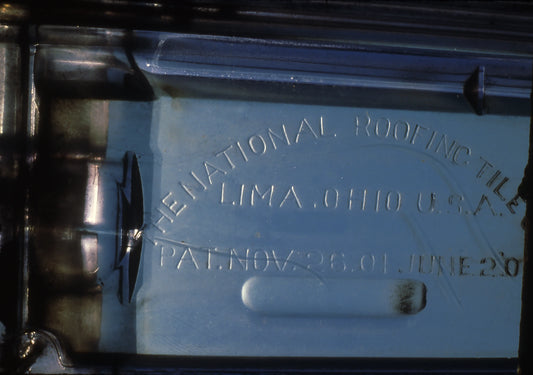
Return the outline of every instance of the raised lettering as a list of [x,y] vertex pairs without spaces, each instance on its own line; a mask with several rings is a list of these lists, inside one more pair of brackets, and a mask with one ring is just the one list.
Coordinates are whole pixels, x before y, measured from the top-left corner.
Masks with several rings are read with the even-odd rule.
[[376,260],[374,255],[370,254],[366,254],[360,257],[360,265],[361,271],[366,272],[373,272],[375,268]]
[[178,263],[176,268],[179,270],[183,268],[184,264],[188,264],[197,270],[199,269],[199,267],[198,263],[193,254],[193,253],[190,248],[186,248],[183,252]]
[[336,134],[326,134],[325,131],[324,121],[322,115],[320,118],[320,136],[323,137],[336,137]]
[[486,204],[490,209],[493,215],[495,216],[497,215],[494,209],[493,208],[492,204],[488,198],[485,194],[483,194],[477,207],[473,214],[476,215],[481,211],[482,207]]
[[[310,251],[305,254],[305,256],[308,262],[307,261],[306,269],[309,270],[317,271],[320,266],[324,263],[324,256],[321,252],[315,251]],[[297,266],[294,266],[292,270],[296,270]]]
[[245,162],[249,162],[247,161],[249,160],[241,144],[237,140],[236,145],[237,147],[240,152],[240,153],[242,157]]
[[249,269],[248,264],[250,249],[246,249],[245,255],[241,256],[238,254],[236,249],[230,249],[229,259],[229,263],[228,267],[231,271],[232,270],[236,267],[233,265],[238,264],[242,270],[247,270]]
[[452,158],[454,163],[458,165],[467,165],[471,162],[468,160],[463,160],[461,164],[458,160],[460,151],[461,152],[462,150],[466,156],[470,156],[471,154],[471,149],[468,147],[464,146],[460,146],[458,147],[457,147],[454,153]]
[[461,256],[459,259],[459,275],[463,276],[467,276],[471,274],[467,272],[470,268],[470,265],[465,263],[470,260],[470,257],[465,257]]
[[[360,196],[355,200],[361,202],[360,207],[360,209],[364,211],[366,207],[366,200],[367,190],[363,189]],[[350,190],[348,202],[348,209],[352,211],[352,207],[354,199],[354,188],[350,189]]]
[[282,141],[284,141],[289,147],[291,144],[284,123],[281,127],[283,135],[283,136],[280,135],[276,133],[270,128],[268,128],[268,135],[271,141],[274,150],[277,150],[277,145],[273,138],[276,138]]
[[255,198],[257,194],[259,196],[261,200],[265,200],[268,195],[268,206],[272,208],[272,200],[274,189],[274,185],[271,185],[265,192],[261,193],[257,184],[255,184],[251,192],[251,206],[255,206],[256,199]]
[[213,181],[212,180],[212,176],[218,173],[222,173],[224,175],[228,174],[227,173],[227,172],[220,168],[206,161],[203,162],[205,170],[209,182],[212,186]]
[[430,138],[426,145],[426,150],[428,150],[432,147],[434,139],[435,139],[436,135],[436,131],[434,130],[433,130]]
[[308,120],[304,118],[301,122],[299,127],[298,132],[295,138],[295,142],[293,143],[299,143],[300,136],[307,133],[311,133],[315,139],[319,138],[309,123]]
[[[409,137],[410,129],[410,124],[406,121],[397,121],[394,126],[394,130],[393,135],[396,140],[400,140],[407,141]],[[403,136],[399,139],[398,133],[399,125],[403,125]]]
[[519,204],[518,200],[520,197],[519,193],[518,195],[517,193],[506,205],[507,209],[513,214],[517,213],[516,212],[514,209],[514,207],[518,206]]
[[[173,258],[175,255],[175,249],[172,247],[167,247],[161,246],[160,249],[160,266],[163,267],[165,263],[164,259],[166,259]],[[170,249],[170,252],[167,251]],[[167,250],[165,253],[165,249]]]
[[254,270],[259,271],[265,271],[268,266],[269,263],[268,254],[265,250],[258,250],[254,252],[253,261],[253,266]]
[[164,234],[166,233],[166,231],[162,225],[163,221],[167,220],[168,221],[173,224],[173,220],[167,215],[162,212],[158,209],[158,210],[161,214],[161,216],[158,220],[153,223],[153,226]]
[[[185,184],[184,183],[180,181],[179,184],[188,195],[194,200],[196,199],[196,196],[194,195],[194,191],[199,189],[194,189],[191,185]],[[190,174],[193,178],[198,184],[201,189],[200,191],[203,191],[207,190],[207,187],[192,170]]]
[[339,197],[339,193],[337,189],[330,189],[326,189],[326,190],[324,194],[324,206],[328,208],[337,208],[338,206]]
[[228,201],[226,197],[226,189],[225,182],[222,182],[221,187],[221,193],[220,204],[225,205],[234,205],[236,204],[235,201]]
[[442,135],[439,142],[436,147],[435,152],[435,153],[439,153],[440,149],[441,151],[441,146],[443,146],[444,152],[444,156],[447,160],[448,159],[453,155],[452,151],[456,146],[456,142],[454,139],[449,147],[448,145],[448,138],[446,134],[442,134]]
[[233,148],[232,144],[225,149],[224,150],[217,153],[214,155],[217,157],[221,155],[223,155],[228,163],[231,169],[235,169],[236,166],[229,156],[227,152]]
[[491,187],[493,184],[498,178],[501,174],[501,171],[499,170],[497,170],[493,175],[487,182],[486,185],[487,187]]
[[[435,260],[435,256],[429,256],[428,258],[424,255],[420,255],[419,258],[419,267],[418,272],[422,274],[430,274],[432,273]],[[429,262],[426,264],[425,259],[429,259]],[[424,265],[428,266],[428,268],[424,269]]]
[[254,135],[249,138],[248,143],[251,150],[254,154],[259,155],[265,154],[267,149],[267,145],[264,139],[261,135]]
[[427,213],[432,212],[435,210],[436,202],[436,193],[430,193],[428,208],[424,209],[423,206],[423,202],[422,204],[423,197],[423,193],[419,193],[418,195],[417,206],[419,212],[423,213]]
[[187,205],[183,204],[181,205],[176,201],[172,199],[173,192],[169,192],[161,201],[163,205],[169,209],[176,217],[178,216],[186,209]]
[[505,201],[506,199],[505,197],[501,195],[500,191],[503,186],[509,181],[509,179],[508,177],[504,177],[501,182],[497,185],[493,191],[502,201]]
[[366,124],[362,125],[364,124],[360,123],[359,118],[360,117],[356,116],[355,121],[355,133],[358,137],[360,128],[363,126],[367,136],[370,136],[369,127],[371,123],[371,119],[368,113],[366,113]]
[[[391,125],[390,121],[388,118],[382,117],[376,121],[375,126],[375,134],[377,137],[384,138],[388,137],[390,133]],[[381,135],[380,132],[380,121],[385,124],[385,133]]]
[[428,129],[424,127],[417,124],[416,124],[411,137],[410,144],[415,144],[416,139],[420,130],[424,130],[422,131],[428,130]]
[[271,253],[272,257],[271,259],[276,267],[277,271],[284,271],[294,250],[291,250],[287,257],[283,260],[279,260],[283,258],[277,254],[275,250],[272,250]]
[[480,159],[484,161],[483,165],[482,166],[476,175],[476,178],[481,178],[485,172],[487,168],[491,168],[494,166],[486,160],[484,158],[480,157]]
[[298,208],[302,208],[302,205],[300,200],[295,190],[294,186],[291,186],[287,192],[279,207],[283,207],[285,203],[289,200],[294,200],[294,201]]
[[397,212],[400,210],[401,204],[401,194],[398,192],[388,192],[386,196],[386,207],[387,211],[393,211]]

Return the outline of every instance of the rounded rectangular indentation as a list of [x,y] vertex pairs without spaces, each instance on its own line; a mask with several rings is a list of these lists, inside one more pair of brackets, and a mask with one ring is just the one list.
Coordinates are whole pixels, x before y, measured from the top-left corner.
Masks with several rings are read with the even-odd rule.
[[415,314],[423,310],[426,304],[426,285],[419,281],[408,279],[331,279],[309,278],[279,277],[252,277],[243,284],[242,291],[242,300],[245,306],[254,312],[269,315],[314,317],[318,316],[329,317],[376,317],[399,316],[409,314]]

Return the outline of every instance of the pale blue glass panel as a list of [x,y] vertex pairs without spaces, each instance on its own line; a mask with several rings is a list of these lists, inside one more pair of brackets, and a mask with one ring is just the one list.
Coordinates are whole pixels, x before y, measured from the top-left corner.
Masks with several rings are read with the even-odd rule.
[[[524,238],[521,222],[526,204],[516,195],[527,159],[529,118],[461,113],[326,106],[163,96],[151,105],[113,103],[111,113],[130,112],[127,118],[111,116],[108,155],[114,152],[118,161],[127,150],[137,153],[142,178],[145,210],[141,272],[131,304],[120,304],[117,298],[118,274],[99,270],[105,280],[101,350],[150,354],[211,356],[366,357],[516,357],[518,349]],[[122,326],[115,323],[124,316]]]

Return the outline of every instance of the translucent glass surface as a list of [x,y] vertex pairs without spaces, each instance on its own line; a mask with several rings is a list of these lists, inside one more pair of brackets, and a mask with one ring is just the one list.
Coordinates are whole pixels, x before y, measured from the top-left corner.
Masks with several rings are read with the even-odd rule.
[[[110,106],[107,158],[119,160],[128,151],[136,152],[143,189],[143,221],[142,254],[130,304],[116,298],[124,280],[113,269],[115,254],[100,243],[98,278],[104,284],[100,349],[109,352],[205,356],[370,357],[516,357],[519,331],[521,284],[524,245],[521,224],[526,204],[516,196],[527,158],[529,121],[528,117],[278,103],[254,101],[162,96],[150,105],[115,101]],[[115,201],[116,187],[111,186],[108,193]],[[121,172],[113,180],[121,181]]]

